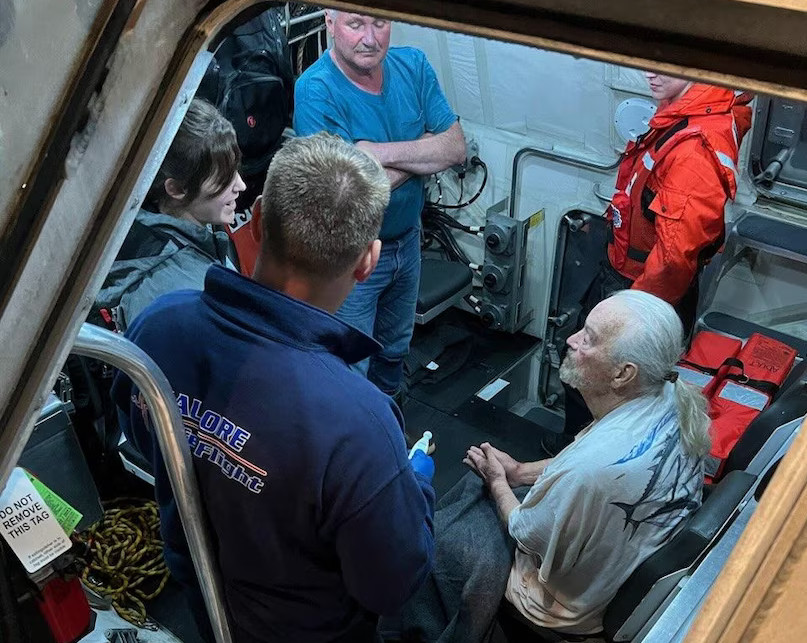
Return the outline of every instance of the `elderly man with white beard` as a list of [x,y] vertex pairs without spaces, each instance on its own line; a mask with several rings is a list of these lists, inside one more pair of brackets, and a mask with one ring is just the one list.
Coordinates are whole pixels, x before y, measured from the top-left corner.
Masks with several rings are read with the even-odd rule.
[[[569,349],[559,372],[563,381],[579,390],[595,420],[553,459],[521,463],[487,443],[469,448],[464,461],[483,480],[475,499],[467,476],[458,485],[464,492],[453,494],[451,505],[442,502],[435,517],[436,563],[429,585],[447,608],[445,579],[471,578],[487,592],[488,614],[495,615],[502,594],[517,611],[537,627],[568,634],[589,635],[602,631],[602,618],[609,602],[634,569],[678,532],[687,517],[701,505],[704,458],[710,446],[705,400],[700,391],[678,379],[675,364],[682,351],[683,327],[672,306],[655,296],[635,289],[617,292],[593,308],[582,329],[568,340]],[[478,612],[481,590],[464,581],[445,630],[437,636],[432,623],[425,622],[418,607],[407,611],[416,616],[403,629],[421,633],[421,640],[458,641],[484,640],[491,627],[472,624],[473,635],[461,621]],[[495,512],[499,518],[499,530],[484,520],[484,511]],[[441,524],[451,532],[451,542],[441,534]],[[510,546],[510,566],[501,550]]]

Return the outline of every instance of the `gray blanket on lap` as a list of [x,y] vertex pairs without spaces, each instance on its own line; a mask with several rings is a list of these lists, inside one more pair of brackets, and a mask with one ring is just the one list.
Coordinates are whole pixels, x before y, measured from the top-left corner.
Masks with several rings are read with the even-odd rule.
[[[439,501],[435,515],[435,566],[423,586],[404,607],[401,617],[403,642],[473,643],[486,641],[491,635],[499,605],[505,590],[514,555],[515,543],[497,514],[492,498],[478,476],[469,472]],[[522,499],[530,487],[522,487],[514,491],[518,499]]]

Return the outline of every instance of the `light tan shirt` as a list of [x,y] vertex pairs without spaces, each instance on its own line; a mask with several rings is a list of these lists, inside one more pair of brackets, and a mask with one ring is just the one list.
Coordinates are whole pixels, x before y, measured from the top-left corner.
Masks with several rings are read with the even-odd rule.
[[602,630],[602,618],[608,604],[633,570],[680,529],[683,520],[700,505],[704,460],[687,455],[681,446],[672,384],[666,384],[661,395],[638,398],[619,407],[597,422],[553,460],[509,518],[509,530],[518,545],[505,596],[521,613],[540,626],[584,635]]

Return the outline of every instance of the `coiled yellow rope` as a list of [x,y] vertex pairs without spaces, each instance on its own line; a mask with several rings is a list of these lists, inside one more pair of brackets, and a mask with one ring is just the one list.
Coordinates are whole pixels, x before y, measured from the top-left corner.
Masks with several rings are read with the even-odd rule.
[[82,579],[89,588],[108,599],[118,614],[127,621],[139,627],[146,625],[147,617],[144,602],[155,598],[163,589],[170,575],[163,558],[163,545],[159,530],[160,522],[156,502],[137,499],[119,499],[109,503],[105,510],[103,519],[88,531],[86,539],[90,547],[89,561],[82,574]]

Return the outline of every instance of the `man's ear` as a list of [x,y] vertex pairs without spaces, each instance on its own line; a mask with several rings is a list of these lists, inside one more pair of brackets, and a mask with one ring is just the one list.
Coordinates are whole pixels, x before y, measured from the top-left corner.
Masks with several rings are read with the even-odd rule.
[[619,366],[612,380],[612,388],[617,389],[621,389],[635,381],[638,376],[638,366],[630,361]]
[[263,230],[262,229],[262,203],[261,196],[257,196],[254,202],[251,211],[251,219],[249,223],[251,235],[254,241],[260,245],[262,241]]
[[382,243],[378,238],[371,242],[363,253],[356,265],[353,275],[356,282],[363,282],[371,275],[379,260]]
[[335,16],[338,10],[326,9],[325,12],[325,23],[326,29],[329,35],[333,38],[333,28]]
[[186,191],[179,181],[173,178],[167,178],[164,183],[164,188],[167,195],[173,199],[182,200],[186,195]]

